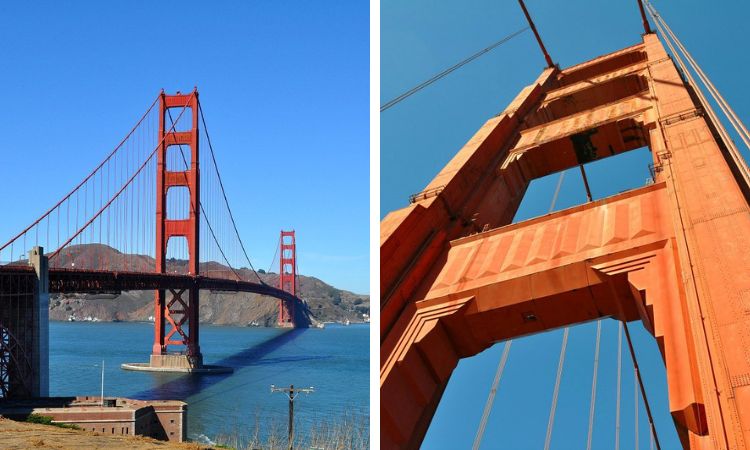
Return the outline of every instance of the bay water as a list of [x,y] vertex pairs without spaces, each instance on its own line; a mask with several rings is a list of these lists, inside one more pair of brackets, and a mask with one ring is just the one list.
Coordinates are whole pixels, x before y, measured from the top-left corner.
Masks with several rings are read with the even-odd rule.
[[232,374],[198,375],[137,372],[122,370],[119,365],[128,362],[147,362],[153,341],[153,323],[50,322],[50,396],[99,395],[101,387],[101,365],[104,364],[104,395],[141,399],[166,399],[181,400],[188,403],[188,438],[209,444],[226,435],[248,435],[260,429],[262,434],[274,428],[285,437],[288,411],[288,398],[283,394],[270,392],[270,385],[283,386],[314,387],[315,393],[301,394],[295,401],[295,428],[302,435],[323,423],[334,424],[349,418],[367,424],[369,419],[369,324],[329,325],[324,329],[305,329],[286,331],[279,329],[201,325],[200,344],[205,363],[233,367]]

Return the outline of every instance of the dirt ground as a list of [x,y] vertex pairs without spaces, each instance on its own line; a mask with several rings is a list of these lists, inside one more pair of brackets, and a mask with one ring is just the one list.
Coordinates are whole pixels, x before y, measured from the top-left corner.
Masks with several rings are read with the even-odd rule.
[[107,435],[86,431],[68,429],[52,426],[20,422],[14,421],[0,417],[0,446],[4,449],[123,449],[160,449],[200,450],[212,448],[190,443],[170,443],[138,436],[117,436]]

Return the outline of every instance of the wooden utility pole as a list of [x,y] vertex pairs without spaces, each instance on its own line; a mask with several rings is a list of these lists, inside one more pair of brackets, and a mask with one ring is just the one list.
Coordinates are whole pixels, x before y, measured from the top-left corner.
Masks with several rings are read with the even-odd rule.
[[294,422],[294,399],[301,393],[309,394],[314,392],[314,387],[304,388],[295,388],[293,384],[288,387],[276,387],[275,385],[271,385],[271,393],[282,392],[286,394],[289,400],[289,412],[288,435],[288,440],[289,450],[293,450]]

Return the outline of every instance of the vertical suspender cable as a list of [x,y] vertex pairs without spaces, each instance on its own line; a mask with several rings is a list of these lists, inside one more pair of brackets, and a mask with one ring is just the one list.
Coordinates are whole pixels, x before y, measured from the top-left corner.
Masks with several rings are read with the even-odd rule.
[[[545,439],[545,444],[544,449],[548,450],[551,443],[551,438],[554,419],[562,374],[569,332],[569,327],[565,327],[563,334],[562,344],[559,359],[555,385],[553,391],[553,396]],[[565,173],[563,170],[560,175],[552,201],[549,210],[549,214],[553,211],[560,191]]]
[[[735,162],[745,181],[746,185],[750,186],[750,172],[736,146],[719,120],[716,114],[692,76],[681,57],[677,52],[669,38],[669,35],[662,26],[663,21],[650,3],[647,3],[648,10],[658,29],[664,38],[664,42],[666,43],[673,55],[675,61],[681,69],[689,84],[694,87],[694,92],[699,98],[701,104],[708,115],[729,151],[730,155]],[[735,125],[735,128],[742,137],[743,133]],[[719,104],[726,115],[727,111]]]
[[659,14],[655,12],[655,9],[649,4],[653,11],[655,19],[661,24],[677,46],[682,52],[698,76],[707,88],[712,96],[717,102],[722,110],[730,121],[735,129],[743,140],[750,150],[750,133],[731,107],[721,95],[710,80],[705,74],[700,67],[670,28]]
[[564,177],[566,171],[565,170],[561,172],[557,182],[556,186],[548,213],[549,213],[553,212],[560,192]]
[[569,332],[569,327],[564,328],[562,343],[558,365],[555,384],[553,392],[553,396],[547,428],[544,449],[549,450],[551,442],[551,438],[559,392],[564,364],[566,350]]
[[590,188],[586,174],[585,169],[583,164],[579,164],[579,168],[581,173],[583,182],[585,189],[587,197],[587,201],[590,202],[592,201],[592,196]]
[[480,446],[484,433],[489,415],[492,409],[497,389],[505,367],[512,342],[512,340],[508,340],[505,344],[489,395],[485,405],[479,427],[476,434],[472,448],[474,450],[478,450]]
[[616,398],[615,434],[615,443],[614,450],[619,450],[620,424],[620,414],[621,392],[621,372],[622,350],[622,322],[618,322],[617,366]]
[[281,239],[279,236],[279,240],[278,240],[275,248],[275,252],[273,256],[271,261],[271,265],[269,266],[268,273],[271,273],[274,267],[276,262],[276,258],[278,254],[281,243]]
[[[482,440],[490,412],[494,403],[494,399],[496,395],[497,389],[505,367],[512,342],[512,339],[507,341],[500,359],[494,380],[487,400],[485,406],[478,430],[473,445],[473,450],[478,450]],[[558,179],[548,212],[549,214],[554,210],[564,178],[565,171],[562,171]],[[564,345],[566,345],[567,337],[564,337]],[[564,332],[567,336],[568,329],[567,327]],[[558,380],[558,389],[559,387],[559,378]],[[550,429],[547,433],[551,433]]]
[[544,45],[542,40],[531,17],[523,1],[524,0],[518,0],[524,14],[534,34],[540,48],[545,58],[546,63],[548,68],[554,67],[554,64]]
[[637,381],[637,387],[640,387],[640,392],[643,398],[648,420],[650,427],[650,429],[654,436],[655,443],[657,450],[661,450],[660,444],[658,438],[655,428],[650,407],[643,382],[640,373],[630,334],[626,323],[622,322],[623,327],[627,341],[629,350],[633,365],[635,377]]
[[633,382],[634,394],[634,448],[637,450],[639,447],[639,432],[638,417],[639,401],[638,386],[637,377],[637,373],[638,372],[634,371],[634,378]]
[[643,2],[642,0],[638,0],[639,9],[641,16],[644,29],[644,32],[647,34],[651,33],[651,29],[645,13],[644,8]]
[[597,320],[597,325],[595,351],[591,394],[588,429],[587,443],[586,450],[591,450],[592,444],[593,428],[596,397],[596,393],[598,372],[599,358],[601,334],[601,326],[602,328],[601,320]]
[[[211,140],[207,128],[206,123],[201,104],[198,101],[198,114],[199,114],[208,145],[216,176],[216,181],[225,202],[230,221],[242,252],[251,269],[258,279],[261,284],[265,284],[256,271],[248,255],[243,242],[239,234],[233,214],[227,198],[216,160]],[[228,227],[228,223],[224,225]]]
[[650,429],[649,436],[649,448],[650,450],[654,450],[654,435],[652,431]]

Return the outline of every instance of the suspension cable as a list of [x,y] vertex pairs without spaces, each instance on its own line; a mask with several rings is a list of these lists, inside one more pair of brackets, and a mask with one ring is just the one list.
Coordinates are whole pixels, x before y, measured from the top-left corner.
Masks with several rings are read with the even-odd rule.
[[[201,200],[198,197],[198,203],[202,216],[205,220],[211,235],[221,255],[229,268],[234,274],[239,281],[243,280],[240,275],[232,265],[220,244],[214,230],[208,215],[207,215]],[[178,144],[178,146],[182,160],[186,171],[190,167],[187,161],[181,144]],[[168,108],[167,113],[171,124],[175,125],[170,111]],[[192,204],[192,202],[189,202],[194,214],[196,213]],[[192,194],[190,186],[187,184],[188,191]]]
[[639,408],[639,396],[637,378],[637,371],[634,371],[633,389],[634,391],[634,448],[637,449],[639,448],[639,426],[638,424],[639,416],[638,412]]
[[232,225],[243,253],[250,267],[262,285],[266,283],[260,278],[249,257],[239,233],[237,227],[231,208],[229,204],[220,173],[216,162],[215,155],[203,112],[202,106],[199,99],[198,103],[198,107],[209,147],[210,152],[221,191],[227,208]]
[[658,435],[655,428],[650,406],[640,372],[631,338],[627,324],[623,320],[622,325],[627,340],[628,346],[634,369],[635,376],[637,380],[641,395],[644,401],[644,404],[646,411],[651,432],[653,433],[656,447],[657,450],[661,450]]
[[281,242],[281,235],[278,240],[275,248],[275,252],[271,260],[271,261],[268,272],[270,274],[273,267],[276,260],[276,255],[277,257],[280,248]]
[[[689,63],[720,108],[748,148],[750,148],[750,134],[742,122],[695,61],[684,46],[654,7],[648,0],[644,0],[647,6],[648,12],[654,21],[667,46],[668,46],[689,84],[694,87],[693,91],[711,120],[745,181],[746,185],[750,186],[750,172],[744,159],[703,93],[670,40],[670,36],[689,61]],[[652,425],[652,436],[657,449],[659,449],[658,437]],[[650,418],[649,403],[645,402],[647,412]],[[726,432],[723,439],[727,442]],[[641,388],[643,393],[642,383]]]
[[598,374],[599,358],[602,324],[600,318],[597,323],[596,339],[594,357],[594,363],[591,394],[588,430],[587,443],[586,450],[591,450],[593,433],[594,415],[595,411],[597,380]]
[[[569,327],[565,327],[563,335],[562,344],[559,359],[554,390],[553,391],[553,398],[550,410],[550,413],[545,440],[545,450],[548,450],[551,443],[551,437],[554,419],[559,391],[568,338],[569,331]],[[559,176],[555,191],[548,211],[549,214],[554,211],[560,190],[563,182],[564,176],[566,171],[562,171]]]
[[614,450],[619,450],[620,432],[621,388],[621,383],[622,375],[621,377],[622,357],[622,322],[618,322],[617,366],[616,396],[615,434],[615,443]]
[[654,435],[652,431],[650,429],[649,432],[649,437],[650,435],[649,444],[649,450],[654,450]]
[[449,74],[501,45],[506,42],[519,35],[530,28],[527,26],[506,36],[496,42],[454,65],[444,70],[432,77],[387,102],[380,107],[380,113],[391,107]]
[[[747,186],[750,186],[750,177],[747,166],[733,141],[729,136],[710,105],[687,69],[684,63],[673,47],[661,23],[666,24],[653,6],[647,0],[648,11],[655,23],[665,42],[674,56],[676,61],[690,84],[695,87],[694,92],[698,96],[703,107],[711,119],[729,151],[730,156],[734,161],[745,181]],[[726,445],[729,445],[726,429],[724,429],[723,437]],[[736,131],[742,136],[743,133],[733,124]],[[723,418],[723,412],[719,406],[719,415]],[[714,385],[716,382],[716,377],[712,369],[712,375],[714,379]],[[722,111],[728,115],[726,110],[722,107]],[[743,131],[747,131],[742,124]],[[657,446],[658,449],[658,440],[656,436]],[[719,105],[721,108],[721,101]]]
[[478,450],[482,440],[490,413],[491,412],[499,383],[504,371],[510,349],[511,348],[512,340],[508,340],[505,344],[498,366],[489,395],[484,408],[479,427],[476,434],[472,448],[474,450]]
[[[662,20],[659,15],[651,4],[647,2],[648,11],[655,23],[665,42],[672,53],[676,62],[682,71],[689,84],[694,87],[693,91],[698,97],[701,104],[711,120],[727,148],[732,159],[733,159],[745,181],[746,185],[750,186],[750,171],[744,161],[736,146],[698,85],[682,59],[670,40],[668,34],[662,25]],[[743,133],[733,124],[734,127],[742,137]],[[719,105],[724,113],[727,114],[720,102]]]
[[64,202],[70,198],[75,193],[105,165],[118,151],[138,128],[148,115],[158,101],[159,97],[158,95],[154,100],[154,101],[129,132],[106,158],[97,166],[75,187],[56,204],[25,229],[12,238],[0,247],[0,251],[4,250],[9,245],[47,217]]
[[[65,247],[83,232],[83,230],[101,215],[103,211],[107,209],[122,193],[133,181],[138,174],[143,170],[156,153],[160,146],[165,142],[166,134],[157,145],[144,162],[138,169],[126,182],[120,189],[105,205],[100,208],[98,212],[71,237],[59,248],[53,253],[49,257],[50,260],[56,257],[59,253],[61,249]],[[188,104],[187,102],[178,116],[177,121],[178,121],[185,111],[194,94],[188,98]],[[175,124],[173,124],[170,131],[174,130]]]
[[649,5],[653,10],[655,21],[659,21],[669,35],[677,46],[682,52],[703,83],[708,89],[712,96],[716,101],[746,145],[750,150],[750,133],[731,107],[726,101],[687,50],[662,17],[656,11],[650,3]]
[[558,364],[557,372],[549,418],[546,433],[544,450],[549,450],[551,442],[552,432],[561,381],[569,332],[569,327],[566,327],[563,333],[562,344]]
[[[499,383],[504,371],[511,345],[513,340],[509,339],[506,343],[500,360],[498,366],[494,380],[488,396],[478,430],[473,445],[473,450],[478,450],[485,431],[486,426],[494,401]],[[548,214],[554,211],[566,170],[563,170],[560,174],[556,186],[549,208]]]
[[553,212],[560,192],[564,177],[566,171],[564,169],[560,174],[556,186],[548,213],[549,213]]

